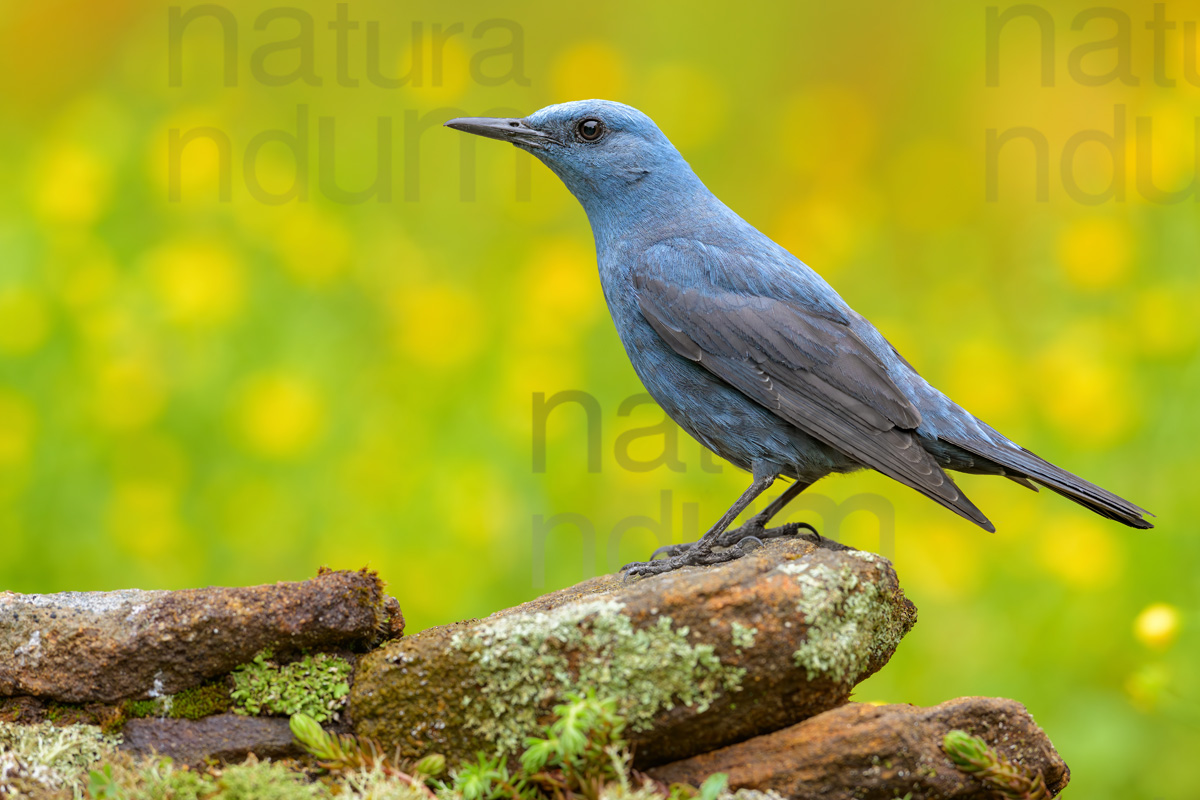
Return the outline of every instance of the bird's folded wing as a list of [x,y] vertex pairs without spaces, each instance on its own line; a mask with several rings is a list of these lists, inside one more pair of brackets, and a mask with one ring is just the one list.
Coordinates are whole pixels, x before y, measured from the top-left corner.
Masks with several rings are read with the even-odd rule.
[[680,355],[694,361],[802,431],[859,462],[917,490],[990,531],[991,523],[960,491],[915,437],[921,414],[888,375],[885,364],[845,324],[823,315],[808,313],[795,302],[739,293],[708,284],[683,289],[650,269],[637,272],[634,283],[641,312],[657,333]]

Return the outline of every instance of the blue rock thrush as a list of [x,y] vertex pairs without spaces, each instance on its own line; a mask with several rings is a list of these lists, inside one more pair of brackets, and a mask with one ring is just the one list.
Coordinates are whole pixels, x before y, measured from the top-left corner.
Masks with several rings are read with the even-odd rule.
[[[608,307],[630,361],[649,393],[680,426],[712,451],[753,475],[751,485],[697,543],[660,548],[649,561],[626,565],[626,575],[650,575],[686,566],[714,564],[742,556],[741,542],[798,531],[797,524],[766,530],[767,522],[799,493],[825,475],[872,467],[991,532],[995,527],[959,489],[945,470],[1003,476],[1034,490],[1038,483],[1108,518],[1136,528],[1150,528],[1143,509],[1034,455],[964,410],[924,380],[867,319],[856,313],[817,273],[737,215],[709,191],[653,121],[634,108],[610,101],[588,100],[546,107],[523,119],[461,118],[444,123],[453,129],[510,142],[536,156],[559,177],[585,208],[596,242],[600,278]],[[780,476],[795,482],[747,524],[729,529],[736,517]]]

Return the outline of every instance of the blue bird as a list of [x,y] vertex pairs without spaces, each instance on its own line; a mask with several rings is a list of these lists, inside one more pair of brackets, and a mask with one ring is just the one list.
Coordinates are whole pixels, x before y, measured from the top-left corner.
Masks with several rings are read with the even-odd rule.
[[[995,527],[955,484],[946,470],[1006,477],[1032,490],[1041,484],[1105,517],[1135,528],[1150,528],[1145,510],[1036,456],[972,415],[925,381],[869,321],[854,311],[816,272],[748,223],[713,195],[651,119],[632,107],[610,101],[588,100],[548,106],[523,119],[461,118],[444,123],[454,129],[509,142],[537,157],[562,180],[586,210],[594,234],[603,293],[623,346],[648,392],[673,420],[710,450],[753,475],[750,486],[698,542],[661,548],[647,561],[625,566],[626,575],[647,575],[731,560],[744,554],[743,542],[797,531],[803,524],[766,530],[767,523],[794,497],[825,475],[874,468],[991,532]],[[738,528],[729,528],[738,515],[781,476],[795,482],[763,511]]]

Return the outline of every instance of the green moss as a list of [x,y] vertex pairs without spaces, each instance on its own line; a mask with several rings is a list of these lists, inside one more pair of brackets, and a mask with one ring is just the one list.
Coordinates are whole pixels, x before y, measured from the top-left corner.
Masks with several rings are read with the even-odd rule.
[[523,740],[537,730],[538,716],[557,700],[599,685],[617,699],[633,730],[646,730],[657,713],[681,703],[703,712],[723,692],[738,690],[745,670],[722,664],[711,645],[690,644],[687,627],[675,628],[671,619],[663,616],[647,629],[635,629],[619,602],[602,600],[570,604],[550,611],[501,617],[451,640],[474,664],[480,693],[461,697],[467,727],[495,744],[501,753],[514,753]]
[[144,700],[126,700],[122,706],[123,714],[126,719],[134,719],[164,715],[164,698],[155,698]]
[[230,693],[223,683],[215,682],[186,689],[174,695],[169,716],[193,720],[228,711],[232,704]]
[[[904,621],[881,591],[877,582],[860,580],[849,566],[836,570],[824,564],[805,561],[795,561],[781,565],[777,570],[793,576],[803,589],[798,609],[805,617],[808,627],[806,640],[793,654],[794,665],[805,670],[809,681],[821,677],[840,682],[856,682],[868,668],[874,656],[884,656],[893,651],[907,629]],[[862,559],[874,563],[872,556]]]
[[755,638],[758,632],[757,627],[748,627],[736,621],[731,623],[731,632],[732,642],[735,647],[739,649],[748,649],[753,647],[755,643]]
[[336,717],[345,703],[349,688],[348,681],[351,670],[350,664],[343,659],[323,653],[307,656],[298,661],[281,666],[271,661],[271,651],[263,651],[250,663],[239,666],[232,673],[235,688],[231,694],[237,713],[253,715],[289,715],[302,712],[321,722]]
[[212,682],[183,690],[175,694],[143,700],[126,700],[120,707],[121,723],[125,720],[152,717],[164,717],[195,720],[203,717],[228,711],[232,704],[230,693],[223,682]]
[[45,720],[51,722],[72,724],[83,721],[88,716],[82,704],[64,703],[51,701],[46,705]]
[[65,790],[73,790],[77,797],[88,768],[102,758],[114,752],[120,738],[104,734],[98,727],[90,725],[55,726],[47,721],[32,725],[0,723],[0,795],[10,794],[18,796],[22,793],[34,796]]

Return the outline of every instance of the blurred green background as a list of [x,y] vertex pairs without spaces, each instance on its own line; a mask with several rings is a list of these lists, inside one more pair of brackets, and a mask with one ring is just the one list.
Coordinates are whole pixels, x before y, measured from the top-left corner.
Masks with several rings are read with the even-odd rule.
[[[706,471],[695,442],[679,439],[680,470],[622,468],[617,437],[662,419],[653,405],[620,415],[621,401],[641,392],[603,306],[585,214],[545,168],[509,147],[438,128],[451,115],[529,112],[549,103],[597,96],[631,103],[655,118],[720,198],[817,269],[939,388],[1031,449],[1155,511],[1159,527],[1143,534],[1107,522],[1046,491],[1038,496],[1006,481],[963,476],[960,483],[999,528],[991,536],[877,474],[829,479],[814,491],[837,501],[878,494],[895,506],[894,544],[880,541],[876,518],[859,512],[823,532],[890,555],[922,619],[886,669],[861,687],[860,700],[932,704],[960,695],[1006,695],[1026,703],[1074,770],[1070,798],[1195,798],[1200,729],[1197,517],[1200,513],[1200,243],[1197,192],[1169,204],[1146,188],[1186,189],[1197,172],[1196,4],[1166,3],[1158,42],[1150,3],[1123,2],[1071,27],[1086,4],[1044,2],[1000,30],[995,86],[988,86],[987,3],[738,4],[710,17],[698,7],[648,3],[349,3],[340,57],[334,3],[297,5],[256,25],[268,2],[230,4],[185,26],[172,86],[168,5],[143,0],[51,1],[0,6],[0,588],[24,592],[243,584],[307,578],[321,565],[378,568],[405,609],[411,631],[492,611],[582,579],[590,557],[603,569],[645,556],[657,541],[633,516],[666,520],[675,539],[694,538],[746,485],[737,470]],[[546,471],[534,471],[532,397],[584,390],[600,404],[600,471],[588,471],[586,417],[577,405],[554,410],[546,427]],[[987,132],[1025,127],[1046,141],[1046,201],[1039,201],[1035,147],[1017,139],[1000,150],[994,201],[987,201]],[[379,118],[385,118],[391,201],[330,199],[328,174],[347,192],[369,187],[379,174]],[[266,130],[297,132],[297,115],[306,117],[304,170],[281,142],[253,143]],[[564,524],[536,543],[535,517],[578,513],[596,532],[591,540]],[[1093,141],[1078,147],[1067,187],[1061,169],[1072,136],[1089,129],[1122,137],[1110,150]],[[1039,25],[1050,21],[1053,77],[1045,87]],[[665,440],[641,436],[629,457],[653,459]],[[1112,185],[1114,152],[1123,196],[1082,202]],[[171,157],[172,136],[210,129]],[[407,82],[386,89],[369,69]]]

